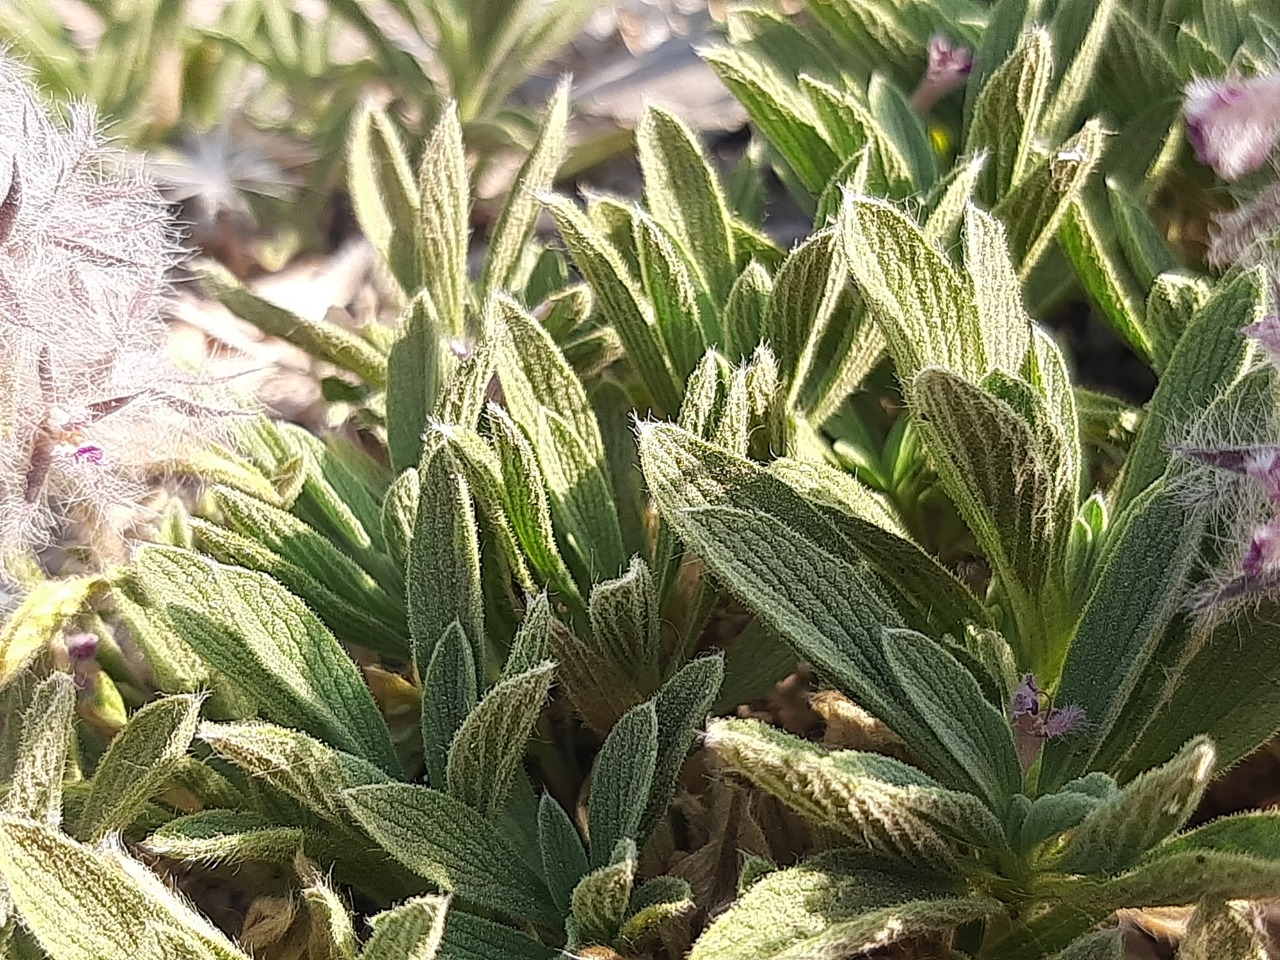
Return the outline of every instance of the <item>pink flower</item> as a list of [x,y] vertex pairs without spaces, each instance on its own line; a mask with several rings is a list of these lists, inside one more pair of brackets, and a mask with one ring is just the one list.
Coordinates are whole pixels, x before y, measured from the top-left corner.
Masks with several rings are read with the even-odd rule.
[[1242,564],[1244,575],[1249,578],[1256,578],[1265,573],[1275,572],[1280,566],[1280,517],[1275,517],[1268,521],[1255,527]]
[[1219,176],[1231,181],[1259,169],[1266,161],[1280,136],[1280,71],[1263,76],[1222,80],[1198,79],[1187,86],[1184,108],[1187,124],[1187,136],[1199,160],[1211,166]]
[[928,50],[928,61],[925,74],[910,100],[912,107],[921,114],[927,112],[942,98],[965,83],[973,67],[973,57],[970,49],[963,46],[953,46],[949,39],[941,35],[934,35],[930,40]]

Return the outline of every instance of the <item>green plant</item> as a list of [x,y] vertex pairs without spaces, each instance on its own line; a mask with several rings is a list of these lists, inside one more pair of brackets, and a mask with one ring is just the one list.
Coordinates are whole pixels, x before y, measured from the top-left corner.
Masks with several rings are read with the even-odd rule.
[[[1259,939],[1230,902],[1280,895],[1275,816],[1255,812],[1184,830],[1210,780],[1280,727],[1275,637],[1277,374],[1242,331],[1271,348],[1267,276],[1259,268],[1214,278],[1179,265],[1141,203],[1114,188],[1116,248],[1073,246],[1072,225],[1100,174],[1101,94],[1075,65],[1051,80],[1052,39],[1068,20],[1026,31],[1023,4],[982,9],[918,3],[878,9],[909,61],[947,17],[1000,55],[975,58],[963,115],[972,157],[939,177],[937,144],[894,81],[844,77],[741,92],[791,172],[824,212],[812,237],[783,252],[750,224],[751,167],[726,191],[695,138],[671,113],[652,107],[636,132],[644,198],[589,197],[584,207],[549,193],[564,145],[568,89],[554,94],[478,271],[469,272],[471,173],[462,111],[443,104],[415,169],[388,114],[362,110],[350,138],[347,175],[358,218],[404,298],[396,325],[353,332],[269,305],[216,266],[200,278],[230,309],[334,366],[327,395],[352,413],[343,439],[256,419],[237,434],[236,449],[190,457],[184,469],[208,484],[193,506],[170,505],[157,540],[97,580],[42,583],[0,634],[1,874],[10,947],[37,956],[243,957],[244,953],[108,839],[117,834],[158,863],[198,863],[278,909],[254,946],[351,959],[683,955],[699,960],[857,955],[890,946],[931,958],[1120,957],[1116,908],[1198,903],[1181,958],[1257,955]],[[1075,387],[1064,352],[1037,322],[1059,275],[1092,290],[1145,263],[1119,327],[1153,364],[1160,383],[1144,411]],[[824,716],[863,714],[860,749],[832,749],[760,720],[723,717],[804,662],[824,686]],[[733,828],[672,865],[691,807],[741,820],[768,794],[813,825],[773,860],[737,857]],[[817,50],[778,18],[742,13],[744,76],[771,50]],[[701,726],[716,785],[695,776],[672,813],[687,755]],[[548,210],[565,249],[533,241],[534,220]],[[815,138],[796,146],[797,116],[813,110]],[[1104,6],[1097,15],[1128,25],[1149,14]],[[820,143],[848,134],[828,174]],[[1070,22],[1100,43],[1110,32],[1088,17]]]

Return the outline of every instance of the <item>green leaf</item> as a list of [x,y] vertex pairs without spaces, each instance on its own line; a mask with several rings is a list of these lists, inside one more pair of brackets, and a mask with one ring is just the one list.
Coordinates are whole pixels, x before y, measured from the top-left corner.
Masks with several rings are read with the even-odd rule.
[[423,433],[436,406],[450,367],[450,356],[445,344],[443,324],[429,292],[424,290],[413,297],[397,321],[395,337],[387,358],[387,394],[386,399],[387,447],[392,468],[398,472],[417,465],[420,459]]
[[1001,824],[976,796],[945,789],[918,770],[891,758],[853,751],[829,751],[753,720],[721,719],[710,723],[704,743],[719,761],[819,825],[839,833],[865,851],[918,869],[960,873],[960,863],[973,855],[991,859],[1007,848]]
[[198,265],[196,273],[203,288],[232,312],[272,336],[278,337],[296,346],[312,356],[358,375],[371,386],[384,387],[387,379],[387,360],[377,349],[361,338],[332,322],[308,320],[254,293],[242,284],[227,269],[212,261],[205,260]]
[[672,114],[658,106],[649,105],[636,132],[637,150],[644,177],[646,204],[657,221],[674,236],[678,244],[696,266],[702,286],[716,303],[723,303],[736,278],[734,242],[726,202],[717,177],[687,126]]
[[849,271],[882,330],[898,367],[899,376],[909,382],[923,367],[937,365],[974,379],[986,371],[981,345],[983,340],[971,289],[965,279],[942,253],[933,247],[913,222],[886,201],[849,194],[844,200],[838,226]]
[[[550,198],[545,202],[577,266],[592,288],[602,314],[615,329],[644,384],[660,410],[671,411],[679,407],[680,385],[666,358],[652,315],[652,309],[638,289],[621,255],[573,204],[561,198]],[[582,408],[580,416],[590,408]]]
[[665,815],[668,803],[675,792],[679,775],[697,732],[702,726],[717,696],[724,673],[723,660],[718,656],[699,657],[685,665],[668,679],[653,699],[657,720],[657,754],[647,801],[636,839],[638,843],[643,843]]
[[[640,430],[641,457],[649,487],[664,518],[688,545],[735,594],[815,668],[912,744],[922,762],[947,784],[971,789],[977,785],[972,774],[955,763],[951,750],[938,739],[931,725],[911,707],[885,656],[882,629],[901,625],[857,551],[819,512],[768,472],[669,425],[642,424]],[[942,668],[962,673],[964,669],[941,647],[923,639]]]
[[[1107,193],[1120,244],[1140,286],[1149,290],[1159,277],[1177,270],[1180,266],[1177,256],[1148,213],[1139,193],[1134,188],[1123,186],[1110,177],[1106,180]],[[1168,339],[1156,336],[1156,345],[1161,346],[1162,338],[1170,350],[1177,338]],[[1151,317],[1147,316],[1147,324],[1151,327]]]
[[721,46],[701,51],[701,55],[747,111],[755,126],[779,152],[809,195],[814,198],[820,194],[840,164],[840,159],[820,131],[821,122],[811,105],[782,74],[744,50]]
[[1068,873],[1115,874],[1135,864],[1145,853],[1178,830],[1193,814],[1213,774],[1215,754],[1211,741],[1202,737],[1189,743],[1165,765],[1140,775],[1111,798],[1095,807],[1072,832],[1055,863],[1056,868]]
[[400,768],[387,726],[359,671],[330,632],[302,602],[264,574],[221,565],[186,551],[155,546],[144,549],[137,563],[138,577],[184,638],[214,668],[225,674],[254,699],[264,717],[307,731],[348,752],[365,758],[390,773],[397,774]]
[[337,825],[349,823],[350,818],[339,792],[346,787],[383,783],[389,779],[380,770],[358,757],[336,750],[300,732],[262,722],[213,723],[203,722],[198,729],[198,737],[218,755],[244,771],[252,780],[270,786],[328,822]]
[[390,556],[400,569],[405,569],[410,549],[420,493],[420,481],[416,465],[401,472],[389,485],[382,504],[380,528]]
[[[323,591],[345,607],[343,612],[360,624],[381,623],[379,634],[382,646],[402,647],[404,627],[396,624],[398,601],[389,596],[374,578],[316,530],[287,512],[229,488],[218,487],[213,490],[214,500],[229,524],[318,583],[332,587]],[[312,603],[323,616],[338,605],[330,603],[320,604],[317,597]]]
[[95,770],[89,796],[78,820],[80,834],[97,841],[110,832],[123,829],[131,824],[148,800],[158,792],[175,772],[191,743],[199,720],[201,697],[193,695],[182,695],[160,699],[148,704],[133,715],[127,725],[112,741]]
[[1150,357],[1153,352],[1151,338],[1145,327],[1141,292],[1136,279],[1125,264],[1114,242],[1090,204],[1077,198],[1068,207],[1059,229],[1058,240],[1080,281],[1115,330],[1142,357]]
[[725,337],[724,352],[732,360],[739,360],[750,356],[764,335],[766,314],[772,290],[772,280],[766,269],[753,259],[741,273],[731,288],[721,319]]
[[561,960],[563,953],[550,949],[531,937],[508,927],[455,909],[448,914],[441,953],[450,960],[493,960],[500,957],[504,960]]
[[801,372],[801,364],[811,339],[819,336],[845,278],[844,267],[836,262],[836,238],[833,231],[825,230],[812,236],[790,253],[775,276],[761,332],[778,359],[782,380],[790,385]]
[[539,801],[538,824],[538,837],[544,875],[557,906],[563,913],[568,914],[574,889],[589,869],[587,855],[580,836],[570,817],[549,793],[544,793]]
[[450,901],[444,896],[430,895],[413,898],[391,909],[378,914],[369,920],[373,932],[361,955],[361,960],[435,960],[441,948]]
[[499,682],[491,688],[458,729],[449,749],[447,779],[448,793],[491,819],[495,819],[505,804],[514,778],[520,769],[526,744],[548,695],[555,665],[546,661],[527,671]]
[[292,864],[305,842],[305,832],[302,828],[280,825],[271,818],[254,813],[230,810],[212,809],[171,820],[147,837],[145,848],[151,854],[179,861],[191,861],[210,865],[247,863],[257,861],[285,866]]
[[655,323],[675,376],[679,379],[686,379],[706,349],[706,342],[702,328],[696,292],[688,267],[664,229],[652,218],[638,210],[633,220],[634,240],[644,289],[653,308]]
[[631,709],[619,719],[605,740],[597,759],[591,786],[588,813],[591,865],[597,867],[607,864],[615,846],[621,840],[636,838],[654,782],[659,748],[659,724],[654,702],[648,702]]
[[22,922],[53,960],[99,960],[103,957],[132,957],[141,960],[249,960],[222,933],[169,890],[159,878],[121,853],[103,853],[84,847],[44,823],[0,813],[0,872]]
[[381,256],[404,292],[411,293],[421,285],[417,260],[416,223],[420,206],[418,191],[406,152],[392,123],[383,111],[365,107],[357,116],[353,124],[348,159],[348,186],[361,230]]
[[964,151],[973,155],[985,150],[990,159],[980,180],[981,195],[990,205],[1007,195],[1011,188],[1022,180],[1033,159],[1033,153],[1048,100],[1053,69],[1053,55],[1049,33],[1042,28],[1023,33],[1017,47],[981,87],[975,102]]
[[1139,434],[1126,460],[1124,474],[1116,501],[1116,510],[1123,508],[1162,474],[1168,462],[1171,429],[1185,420],[1187,410],[1203,409],[1243,373],[1254,353],[1251,345],[1240,332],[1242,326],[1263,319],[1265,278],[1260,267],[1217,283],[1209,299],[1192,318],[1163,371]]
[[309,952],[311,956],[327,957],[331,960],[356,960],[357,943],[351,913],[342,898],[316,864],[300,855],[294,865],[301,884],[301,898],[306,905],[309,924]]
[[1005,231],[999,220],[972,205],[964,207],[964,245],[965,261],[973,281],[973,294],[987,367],[1013,374],[1020,374],[1031,345],[1032,326],[1019,297],[1020,283],[1011,261]]
[[923,120],[900,90],[880,72],[876,70],[872,75],[867,90],[868,99],[879,133],[878,142],[892,144],[906,162],[911,193],[926,192],[938,178],[935,153]]
[[919,373],[907,389],[923,435],[945,487],[976,538],[1008,597],[1012,614],[1021,627],[1021,661],[1039,675],[1055,675],[1058,652],[1044,624],[1058,614],[1053,605],[1063,600],[1053,594],[1074,515],[1077,481],[1073,471],[1064,471],[1063,436],[1047,426],[1047,411],[1025,382],[995,373],[986,381],[1020,406],[1017,410],[1010,403],[944,370],[932,367]]
[[444,786],[447,780],[447,761],[449,748],[458,730],[475,707],[479,689],[471,645],[456,619],[449,626],[435,644],[426,668],[422,674],[421,727],[424,746],[424,756],[429,782]]
[[910,540],[881,500],[847,473],[816,462],[780,458],[768,466],[771,472],[812,504],[857,548],[888,587],[894,592],[897,606],[910,626],[930,635],[962,635],[966,624],[988,623],[989,616],[972,592],[939,562]]
[[636,845],[631,839],[620,840],[609,863],[583,876],[574,889],[571,900],[572,946],[592,944],[610,944],[617,938],[632,894],[636,871]]
[[531,436],[545,478],[553,512],[588,570],[603,576],[615,575],[625,561],[622,537],[609,479],[605,448],[596,417],[580,381],[545,330],[515,303],[503,297],[496,304],[496,318],[505,326],[508,334],[501,342],[497,365],[512,418]]
[[485,302],[498,290],[516,290],[521,257],[532,235],[542,205],[540,199],[551,187],[563,155],[569,107],[569,83],[563,80],[557,87],[546,108],[544,121],[533,146],[513,181],[506,204],[493,231],[480,284],[481,298]]
[[656,587],[648,565],[638,557],[634,557],[623,578],[599,583],[592,589],[589,600],[589,618],[593,641],[609,660],[644,688],[650,689],[658,685],[661,653],[659,640],[660,612]]
[[910,630],[888,629],[883,636],[887,660],[910,702],[960,768],[965,770],[978,792],[994,810],[1002,810],[1007,800],[1021,786],[1021,774],[1010,729],[1003,715],[985,698],[973,675],[938,655],[939,648],[925,637]]
[[768,960],[822,956],[841,951],[847,955],[937,931],[948,931],[965,922],[998,914],[1003,908],[991,898],[963,897],[947,880],[933,875],[883,871],[873,860],[842,852],[823,854],[798,867],[776,871],[759,880],[704,932],[689,955],[689,960]]
[[672,876],[658,876],[633,889],[628,907],[628,917],[619,932],[619,941],[626,943],[635,943],[670,920],[695,909],[691,885],[686,880]]
[[491,438],[497,454],[503,479],[506,509],[515,536],[540,580],[572,602],[581,603],[577,586],[556,542],[545,479],[533,448],[525,434],[502,408],[492,404],[488,414]]
[[28,664],[48,643],[50,639],[63,624],[82,610],[93,594],[103,586],[103,579],[94,576],[42,581],[30,588],[22,602],[0,623],[0,690],[7,686],[24,673]]
[[456,103],[445,104],[424,147],[418,177],[420,201],[418,232],[421,278],[437,310],[444,329],[451,336],[460,336],[465,328],[465,306],[468,283],[467,260],[470,233],[469,216],[471,193],[462,133]]
[[11,782],[3,803],[3,812],[45,823],[56,828],[62,821],[63,786],[73,734],[72,725],[76,699],[75,685],[70,674],[54,673],[39,683],[22,717],[21,735]]
[[460,627],[469,645],[476,689],[483,688],[487,659],[479,549],[475,512],[467,482],[452,452],[445,443],[435,442],[425,452],[419,472],[421,487],[406,577],[409,624],[413,639],[414,661],[420,675],[424,675],[438,641],[454,622]]
[[1099,752],[1129,743],[1134,732],[1117,723],[1129,698],[1134,695],[1172,620],[1185,603],[1186,583],[1199,552],[1203,520],[1189,508],[1186,491],[1169,482],[1157,484],[1132,503],[1107,537],[1108,548],[1070,646],[1056,696],[1060,703],[1082,706],[1089,723],[1085,729],[1046,746],[1041,767],[1041,785],[1049,788],[1090,768]]
[[516,918],[552,926],[558,925],[562,918],[543,880],[524,865],[513,849],[485,817],[444,793],[421,786],[399,783],[353,788],[341,794],[360,823],[388,853],[441,888],[475,904]]
[[1100,120],[1092,119],[1079,132],[1058,149],[1040,159],[994,208],[992,213],[1004,222],[1007,228],[1010,252],[1018,266],[1018,278],[1025,282],[1050,248],[1055,236],[1098,165],[1105,146],[1106,133]]
[[1165,370],[1176,346],[1184,332],[1212,294],[1214,287],[1209,279],[1201,275],[1179,270],[1171,270],[1154,278],[1146,304],[1146,324],[1154,344],[1153,364],[1159,373]]

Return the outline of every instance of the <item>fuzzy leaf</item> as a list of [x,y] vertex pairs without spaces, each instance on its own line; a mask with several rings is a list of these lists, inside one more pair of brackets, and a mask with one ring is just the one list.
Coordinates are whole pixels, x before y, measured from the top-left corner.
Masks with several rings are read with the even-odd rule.
[[749,357],[759,342],[764,336],[765,318],[772,289],[772,280],[767,271],[757,261],[752,261],[742,272],[732,286],[724,309],[721,322],[724,329],[724,352],[732,361]]
[[545,330],[514,302],[503,297],[496,303],[496,318],[508,330],[499,351],[498,367],[511,414],[533,440],[546,481],[555,515],[589,569],[609,577],[620,570],[625,558],[614,500],[608,478],[606,456],[599,425],[579,379]]
[[423,676],[421,710],[421,727],[424,746],[424,758],[429,782],[442,786],[447,783],[447,768],[449,748],[458,730],[475,707],[480,689],[470,643],[458,622],[453,621],[435,645]]
[[660,621],[659,600],[653,578],[648,566],[641,558],[634,557],[625,576],[621,578],[596,584],[589,597],[589,616],[593,640],[610,660],[644,687],[656,687],[659,679],[660,659],[659,633]]
[[490,822],[469,807],[439,791],[411,784],[386,784],[345,790],[342,795],[356,818],[388,853],[445,891],[454,892],[468,901],[516,918],[556,926],[562,919],[543,880],[529,869]]
[[123,853],[112,857],[79,844],[44,823],[0,813],[0,873],[25,927],[31,931],[52,960],[99,960],[103,957],[131,957],[140,960],[250,960],[213,926],[138,863],[130,871],[123,866]]
[[1006,195],[1012,186],[1021,181],[1033,159],[1033,154],[1049,92],[1053,68],[1053,55],[1049,33],[1044,30],[1032,30],[1022,35],[1017,48],[979,89],[965,145],[966,152],[972,154],[985,150],[990,158],[982,178],[982,195],[990,205]]
[[190,861],[208,864],[236,864],[258,861],[281,865],[291,864],[304,843],[305,833],[301,828],[281,825],[259,814],[228,810],[211,809],[172,820],[148,836],[144,847],[154,855],[181,861]]
[[696,291],[687,265],[664,229],[652,218],[638,210],[633,221],[634,241],[645,292],[653,308],[655,323],[675,375],[679,379],[686,379],[706,349],[699,311]]
[[546,947],[532,937],[506,926],[454,909],[448,915],[440,954],[450,960],[493,960],[498,957],[507,960],[561,960],[563,952]]
[[800,866],[773,872],[755,883],[702,934],[689,955],[689,960],[768,960],[835,955],[852,955],[932,932],[949,930],[962,923],[999,913],[1002,907],[991,898],[965,897],[943,878],[925,874],[889,873],[877,868],[875,861],[842,852],[823,854]]
[[3,810],[16,816],[40,821],[56,828],[62,821],[63,785],[73,732],[72,725],[76,699],[75,685],[70,674],[54,673],[38,684],[22,717],[21,733],[11,782],[3,802]]
[[636,839],[654,781],[659,749],[659,727],[654,702],[648,702],[631,709],[615,723],[598,755],[592,782],[588,810],[588,826],[592,866],[598,867],[608,863],[615,845],[623,839]]
[[422,282],[430,294],[444,328],[452,336],[459,336],[464,330],[469,236],[469,211],[471,194],[461,127],[455,103],[446,103],[424,147],[418,177],[420,201],[418,231]]
[[264,717],[308,732],[348,752],[364,757],[388,772],[399,773],[399,764],[386,723],[355,665],[335,639],[303,603],[266,575],[214,563],[189,552],[171,548],[147,547],[137,562],[138,574],[146,589],[163,608],[182,635],[207,661],[255,699]]
[[22,674],[29,663],[45,646],[60,627],[83,608],[95,591],[101,588],[102,580],[96,576],[41,581],[30,589],[20,605],[0,624],[0,690]]
[[422,435],[435,408],[451,365],[444,339],[443,325],[429,291],[423,290],[413,297],[396,323],[395,339],[388,354],[386,407],[387,445],[392,468],[397,471],[417,466],[421,457]]
[[840,286],[845,282],[844,268],[836,260],[836,237],[832,231],[822,231],[812,236],[790,253],[774,277],[773,289],[764,318],[762,336],[769,344],[778,360],[782,379],[789,384],[800,372],[800,365],[810,339],[820,333]]
[[[678,381],[667,361],[651,313],[651,308],[637,288],[628,268],[619,253],[583,214],[567,200],[554,198],[547,201],[547,206],[577,266],[590,285],[597,299],[601,313],[615,329],[644,384],[661,410],[674,411],[679,405],[680,390]],[[587,413],[590,408],[581,408],[579,415]]]
[[484,685],[484,672],[487,659],[477,524],[469,487],[451,450],[439,441],[424,452],[424,461],[419,470],[421,488],[406,577],[409,623],[413,639],[414,664],[424,677],[433,657],[435,646],[451,625],[457,623],[469,645],[477,690]]
[[1146,675],[1146,669],[1185,598],[1185,586],[1199,551],[1203,522],[1188,507],[1185,491],[1174,484],[1160,483],[1135,500],[1108,536],[1108,548],[1069,648],[1056,696],[1060,703],[1082,706],[1089,723],[1083,731],[1047,745],[1042,760],[1041,785],[1049,788],[1090,768],[1098,752],[1132,740],[1133,732],[1117,724],[1129,698],[1135,694]]
[[838,224],[848,269],[885,336],[898,367],[899,376],[908,382],[923,368],[934,364],[975,380],[985,372],[980,324],[970,285],[945,256],[929,242],[914,223],[886,201],[848,194],[843,203]]
[[619,942],[634,943],[666,922],[695,909],[691,885],[684,879],[672,876],[658,876],[633,889],[628,909],[628,917],[619,932]]
[[214,498],[230,525],[299,569],[321,584],[330,586],[329,594],[341,597],[361,621],[383,621],[382,634],[388,634],[383,645],[401,646],[403,628],[395,625],[398,603],[361,567],[335,546],[332,541],[289,513],[249,496],[224,487],[214,488]]
[[388,778],[375,767],[358,757],[335,750],[307,735],[271,724],[256,722],[241,722],[226,724],[204,722],[198,728],[198,737],[218,755],[242,770],[252,778],[277,790],[328,822],[337,825],[349,823],[350,817],[340,798],[340,791],[348,787],[385,783]]
[[622,840],[609,863],[583,876],[572,892],[571,913],[574,932],[571,945],[610,944],[617,938],[631,897],[636,873],[636,844],[630,840]]
[[1018,268],[1018,277],[1025,282],[1048,251],[1063,222],[1099,163],[1104,149],[1106,133],[1100,120],[1094,119],[1085,124],[1081,131],[1057,149],[1039,160],[991,212],[1006,224],[1010,252]]
[[717,177],[688,127],[672,114],[658,106],[649,105],[636,132],[638,154],[645,181],[645,198],[647,207],[696,265],[703,286],[715,303],[723,303],[736,277],[734,243],[727,206]]
[[867,852],[898,860],[918,869],[958,872],[960,862],[972,853],[993,858],[1005,845],[1001,825],[978,797],[945,789],[916,769],[891,758],[851,751],[829,752],[813,744],[751,720],[724,719],[710,723],[704,744],[721,762],[794,809],[828,829],[836,831]]
[[[911,706],[890,667],[882,645],[882,627],[901,625],[855,548],[818,511],[765,470],[715,448],[670,425],[641,425],[640,448],[646,478],[663,517],[731,590],[813,666],[914,746],[923,763],[949,785],[971,789],[978,784],[970,772],[956,763],[951,750],[938,739],[931,725]],[[942,648],[921,637],[941,669],[964,672]],[[1003,784],[987,783],[981,792],[997,797],[1005,792]]]
[[373,932],[361,955],[361,960],[436,960],[444,934],[449,906],[448,897],[433,895],[412,898],[390,910],[377,914],[369,920]]
[[418,192],[406,152],[394,127],[384,111],[368,108],[360,112],[352,126],[352,135],[348,158],[348,187],[361,229],[387,264],[402,290],[411,293],[420,286],[416,224],[420,202]]
[[1117,929],[1108,929],[1087,934],[1071,942],[1063,951],[1054,955],[1053,960],[1124,960],[1125,954],[1123,932]]
[[112,741],[95,770],[90,793],[79,819],[79,833],[93,840],[99,840],[108,833],[129,826],[147,801],[158,792],[174,773],[191,744],[199,718],[201,698],[192,694],[165,698],[149,703],[132,716],[126,727]]
[[1031,343],[1031,323],[1024,310],[1018,293],[1020,284],[1011,261],[1004,228],[999,220],[972,205],[966,205],[964,215],[964,240],[965,260],[973,280],[973,293],[987,366],[1015,375],[1021,372]]
[[1089,204],[1078,198],[1070,203],[1059,228],[1058,240],[1080,281],[1112,326],[1139,356],[1150,357],[1153,351],[1151,338],[1145,327],[1141,293],[1136,280],[1123,261],[1120,252]]
[[388,487],[381,508],[381,531],[389,553],[399,568],[404,569],[409,555],[420,493],[420,479],[415,465],[401,472]]
[[1214,769],[1214,749],[1205,737],[1190,743],[1168,763],[1137,777],[1114,797],[1096,807],[1074,830],[1055,866],[1067,873],[1114,874],[1132,866],[1150,849],[1180,828],[1192,814],[1204,793]]
[[372,387],[385,387],[387,376],[387,360],[373,345],[342,327],[327,320],[308,320],[258,295],[242,284],[230,271],[213,261],[205,260],[200,263],[197,273],[203,288],[232,312],[269,335],[278,337],[296,346],[312,356],[358,375]]
[[550,794],[544,793],[539,801],[538,824],[538,837],[543,869],[551,893],[559,910],[568,914],[574,889],[589,869],[587,855],[580,836],[570,817]]
[[460,726],[450,745],[447,769],[448,793],[491,819],[495,819],[503,807],[524,756],[526,744],[548,695],[555,665],[547,662],[494,685]]
[[1260,267],[1219,282],[1202,308],[1195,313],[1163,371],[1139,434],[1128,456],[1116,504],[1117,512],[1163,474],[1168,461],[1171,429],[1184,420],[1188,410],[1205,408],[1242,374],[1253,356],[1253,348],[1240,332],[1242,326],[1263,319],[1265,278]]
[[498,458],[503,479],[507,513],[514,533],[531,566],[542,582],[567,598],[581,602],[577,587],[556,541],[545,479],[532,445],[525,434],[502,408],[491,404],[488,415],[491,438]]
[[563,155],[569,108],[569,83],[564,81],[558,85],[547,106],[543,123],[534,144],[512,183],[507,201],[492,234],[480,286],[483,302],[498,291],[515,289],[521,257],[532,235],[541,207],[540,197],[550,190]]

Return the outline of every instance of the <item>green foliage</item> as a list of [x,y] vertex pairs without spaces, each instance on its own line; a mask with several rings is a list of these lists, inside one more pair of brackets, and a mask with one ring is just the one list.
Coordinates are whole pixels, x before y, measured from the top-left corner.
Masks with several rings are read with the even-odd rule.
[[[652,106],[636,130],[643,198],[575,201],[551,193],[568,134],[569,87],[556,88],[478,270],[470,270],[473,159],[491,146],[489,122],[526,67],[559,43],[590,4],[441,3],[393,6],[437,45],[453,99],[423,83],[414,94],[429,135],[415,164],[391,109],[343,113],[349,188],[357,217],[404,299],[393,328],[353,332],[301,320],[212,271],[205,282],[234,311],[350,374],[360,443],[255,419],[205,465],[216,484],[166,523],[165,537],[104,578],[37,587],[0,634],[2,936],[58,960],[106,955],[241,957],[237,948],[114,843],[116,833],[162,860],[201,862],[220,882],[305,903],[303,937],[315,955],[375,959],[658,955],[692,941],[692,960],[853,956],[890,947],[985,959],[1119,957],[1116,909],[1198,903],[1181,955],[1207,957],[1217,941],[1248,957],[1257,945],[1230,902],[1280,895],[1280,828],[1264,813],[1184,829],[1211,779],[1280,727],[1275,559],[1264,555],[1280,392],[1240,329],[1267,316],[1267,279],[1260,270],[1213,278],[1182,262],[1147,210],[1157,184],[1183,164],[1176,122],[1180,87],[1195,71],[1254,61],[1265,19],[1229,16],[1216,1],[1171,31],[1157,3],[813,0],[807,21],[748,4],[728,12],[728,44],[704,52],[764,138],[754,149],[814,216],[814,233],[784,252],[748,222],[755,158],[727,186],[695,135],[674,113]],[[1146,411],[1078,386],[1045,318],[1082,293],[1160,377]],[[733,714],[803,663],[862,720],[867,742],[849,748],[829,717],[828,744]],[[975,66],[945,93],[918,83],[936,34],[976,50]],[[361,4],[334,3],[386,71],[415,78],[422,67],[381,37]],[[802,841],[763,826],[758,790],[810,823]],[[264,26],[289,60],[302,42],[289,15]],[[97,656],[82,658],[57,631],[93,631]],[[1149,64],[1136,98],[1116,65]],[[533,238],[545,210],[564,249]]]

